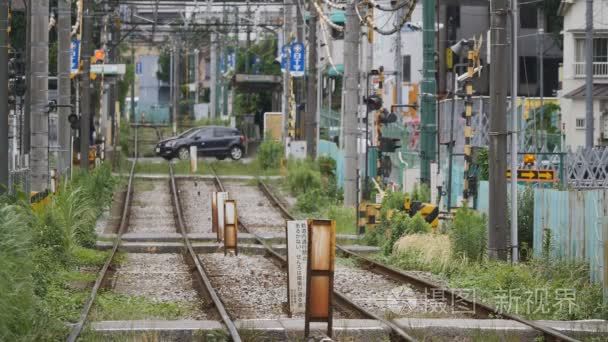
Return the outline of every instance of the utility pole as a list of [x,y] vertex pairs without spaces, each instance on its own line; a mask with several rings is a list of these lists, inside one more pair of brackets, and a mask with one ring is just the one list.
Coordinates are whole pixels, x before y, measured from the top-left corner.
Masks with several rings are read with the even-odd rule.
[[70,77],[71,69],[71,45],[70,41],[71,33],[71,2],[66,0],[58,0],[57,23],[57,35],[58,45],[57,64],[58,86],[58,136],[60,149],[59,156],[59,168],[61,173],[68,174],[68,170],[70,166],[70,156],[71,128],[67,118],[71,113],[71,109],[68,107],[71,103],[71,81]]
[[491,0],[490,5],[491,11],[491,51],[492,61],[490,67],[491,82],[490,87],[490,132],[489,161],[489,239],[488,243],[489,255],[491,259],[507,260],[507,244],[509,237],[507,225],[507,214],[508,210],[507,203],[506,178],[507,132],[506,111],[507,75],[505,65],[507,65],[506,36],[508,7],[506,0]]
[[421,152],[420,181],[430,185],[430,165],[432,161],[436,159],[436,98],[435,55],[435,27],[436,23],[435,6],[435,0],[423,0],[423,78],[421,86]]
[[32,175],[31,190],[38,192],[47,190],[49,177],[48,160],[48,53],[49,32],[48,34],[49,10],[49,0],[32,1],[31,16],[32,16],[31,27],[31,72],[30,76],[31,80],[31,165]]
[[181,90],[180,87],[180,72],[179,74],[180,66],[179,64],[180,60],[180,46],[178,42],[173,52],[174,55],[173,60],[173,85],[174,89],[173,94],[174,95],[173,100],[172,108],[173,108],[172,120],[172,125],[173,135],[177,135],[177,123],[179,112],[179,102]]
[[594,125],[593,102],[593,22],[593,0],[586,0],[586,13],[585,58],[585,73],[586,77],[585,92],[586,114],[585,119],[586,130],[585,141],[585,147],[589,149],[594,147]]
[[345,107],[342,128],[344,132],[345,162],[344,193],[344,205],[347,207],[355,207],[358,199],[357,189],[358,173],[357,129],[358,125],[358,110],[359,60],[360,22],[357,16],[355,7],[358,1],[352,1],[347,5],[346,14],[346,21],[344,45],[344,59],[345,67],[344,90],[344,101]]
[[309,30],[308,40],[309,58],[309,67],[307,71],[307,89],[306,112],[306,130],[307,156],[314,159],[316,156],[316,119],[317,115],[316,111],[317,107],[317,53],[317,16],[315,11],[311,8],[310,14],[311,13],[308,24]]
[[[93,15],[90,1],[83,1],[83,22],[82,31],[81,54],[81,62],[83,66],[81,77],[81,100],[80,104],[81,108],[80,129],[80,167],[82,171],[89,172],[89,164],[88,155],[90,139],[91,111],[91,98],[90,75],[92,48],[92,43]],[[134,105],[132,101],[131,106]]]
[[[402,88],[403,78],[403,63],[402,50],[401,46],[402,42],[401,30],[398,30],[396,34],[395,45],[396,45],[395,54],[395,62],[396,80],[397,104],[403,104]],[[399,9],[397,12],[397,16],[395,20],[396,23],[399,23],[402,17],[403,17],[404,9]],[[366,71],[369,72],[369,70]]]
[[512,28],[511,35],[512,53],[511,106],[512,131],[511,136],[511,180],[510,184],[511,194],[511,259],[513,263],[518,263],[518,196],[516,171],[518,167],[518,123],[519,121],[517,103],[517,98],[519,81],[518,74],[518,63],[519,59],[518,52],[518,35],[519,21],[518,0],[511,0],[511,22]]
[[[26,92],[24,98],[22,132],[22,148],[21,152],[25,157],[25,161],[29,163],[28,155],[30,154],[31,140],[30,134],[31,128],[31,121],[32,77],[25,77],[26,85]],[[31,75],[32,68],[31,67],[31,57],[32,51],[31,47],[32,25],[33,20],[32,13],[32,5],[31,0],[23,0],[27,6],[26,11],[26,38],[25,59],[26,66],[25,75]]]
[[[8,2],[3,0],[0,4],[0,194],[4,193],[7,189],[9,184],[9,157],[8,148],[9,144],[8,129],[9,116],[8,93],[8,43]],[[17,147],[13,146],[14,150]]]
[[210,118],[214,118],[218,117],[218,113],[217,109],[218,105],[217,100],[217,33],[213,30],[210,35],[211,44],[210,45]]
[[[283,87],[282,109],[283,117],[282,121],[283,135],[283,142],[287,148],[289,130],[288,128],[289,124],[290,106],[289,107],[290,92],[290,77],[289,68],[290,50],[288,47],[287,51],[285,65],[285,69],[283,73]],[[284,46],[289,46],[291,42],[292,30],[292,10],[293,0],[284,0],[284,9],[283,42]],[[283,46],[280,46],[279,49],[283,50]]]

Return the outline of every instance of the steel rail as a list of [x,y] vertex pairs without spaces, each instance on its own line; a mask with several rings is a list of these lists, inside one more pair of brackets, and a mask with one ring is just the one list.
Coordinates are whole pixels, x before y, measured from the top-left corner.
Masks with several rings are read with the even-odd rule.
[[[400,270],[373,260],[362,255],[348,250],[342,246],[336,244],[336,248],[342,253],[346,255],[357,259],[368,268],[387,276],[397,282],[410,284],[423,291],[429,289],[438,290],[443,293],[443,298],[447,298],[452,306],[460,305],[472,310],[478,315],[485,318],[492,318],[501,317],[521,323],[541,332],[547,340],[554,341],[562,341],[577,342],[578,340],[568,336],[554,329],[533,321],[528,320],[520,316],[500,312],[495,308],[489,305],[470,300],[450,290],[431,282],[406,273]],[[280,210],[285,218],[292,220],[295,218],[274,194],[263,181],[259,180],[258,184],[262,190],[267,196]]]
[[116,254],[120,244],[122,235],[125,231],[128,224],[128,220],[131,204],[133,189],[133,182],[137,158],[135,158],[132,163],[126,192],[124,200],[124,205],[118,232],[113,244],[111,252],[99,273],[91,292],[91,293],[81,312],[78,322],[73,326],[67,339],[68,342],[75,342],[81,334],[93,304],[97,296],[98,291],[106,276],[109,268]]
[[172,164],[169,164],[170,179],[172,198],[178,225],[180,232],[182,235],[188,252],[194,263],[198,274],[223,321],[226,326],[231,337],[234,342],[241,342],[241,338],[233,321],[228,314],[220,298],[214,289],[208,276],[197,254],[195,253],[187,234],[180,203],[177,188],[175,182],[175,177]]
[[[347,308],[358,313],[367,318],[381,322],[390,328],[401,340],[408,341],[416,341],[416,339],[409,335],[400,327],[394,323],[379,316],[367,310],[361,306],[355,303],[342,293],[334,289],[333,294],[338,303]],[[280,262],[284,268],[287,264],[287,259],[276,251],[262,238],[251,230],[239,219],[239,224],[243,229],[243,230],[252,235],[257,242],[265,247],[266,251],[275,259]],[[218,189],[224,193],[225,189],[214,168],[211,166],[212,173],[214,177],[214,181]],[[290,219],[294,218],[289,214]],[[259,184],[264,184],[260,182]]]

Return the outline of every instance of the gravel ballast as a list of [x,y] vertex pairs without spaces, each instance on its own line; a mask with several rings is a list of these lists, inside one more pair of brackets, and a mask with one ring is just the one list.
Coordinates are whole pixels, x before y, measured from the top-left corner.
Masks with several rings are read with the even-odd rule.
[[213,184],[200,180],[177,180],[177,186],[179,193],[181,206],[186,226],[189,232],[200,233],[211,233],[211,195],[215,188]]
[[426,294],[416,291],[407,285],[401,284],[384,276],[343,263],[337,261],[334,276],[334,288],[362,307],[384,318],[407,317],[450,317],[459,316],[451,312],[452,308],[438,297],[429,299]]
[[136,233],[176,233],[176,228],[173,216],[173,211],[169,186],[166,180],[159,181],[140,181],[143,183],[149,182],[146,186],[142,185],[141,190],[135,189],[131,206],[129,221],[129,231]]
[[[192,277],[181,254],[165,254],[131,253],[126,255],[126,260],[117,270],[114,276],[114,284],[113,291],[120,294],[136,296],[143,296],[149,299],[160,302],[176,302],[192,308],[191,312],[181,319],[207,319],[207,314],[201,310],[207,306],[198,295],[192,284]],[[193,305],[193,303],[200,303],[200,305]]]
[[239,214],[240,220],[250,228],[257,232],[284,232],[285,220],[281,215],[279,210],[273,206],[269,199],[254,185],[247,185],[243,183],[231,182],[224,182],[225,189],[229,192],[230,198],[237,200],[237,209]]

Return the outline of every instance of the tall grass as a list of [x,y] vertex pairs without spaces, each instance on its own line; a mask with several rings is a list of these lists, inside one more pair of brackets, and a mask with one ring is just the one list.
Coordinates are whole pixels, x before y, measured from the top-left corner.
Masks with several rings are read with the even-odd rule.
[[88,175],[77,175],[70,184],[64,184],[48,205],[34,212],[26,200],[17,198],[0,200],[0,309],[0,341],[16,341],[61,340],[66,330],[65,319],[76,319],[87,291],[71,289],[66,274],[77,274],[81,266],[98,266],[104,258],[99,256],[100,252],[85,249],[95,243],[94,223],[101,212],[110,202],[114,182],[108,166],[102,166]]

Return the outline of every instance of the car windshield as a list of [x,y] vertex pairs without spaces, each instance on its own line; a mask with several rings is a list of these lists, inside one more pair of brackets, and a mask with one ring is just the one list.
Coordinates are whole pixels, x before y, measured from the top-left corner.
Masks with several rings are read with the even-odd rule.
[[198,132],[199,128],[192,128],[185,131],[179,135],[178,134],[178,138],[186,138],[190,137]]

